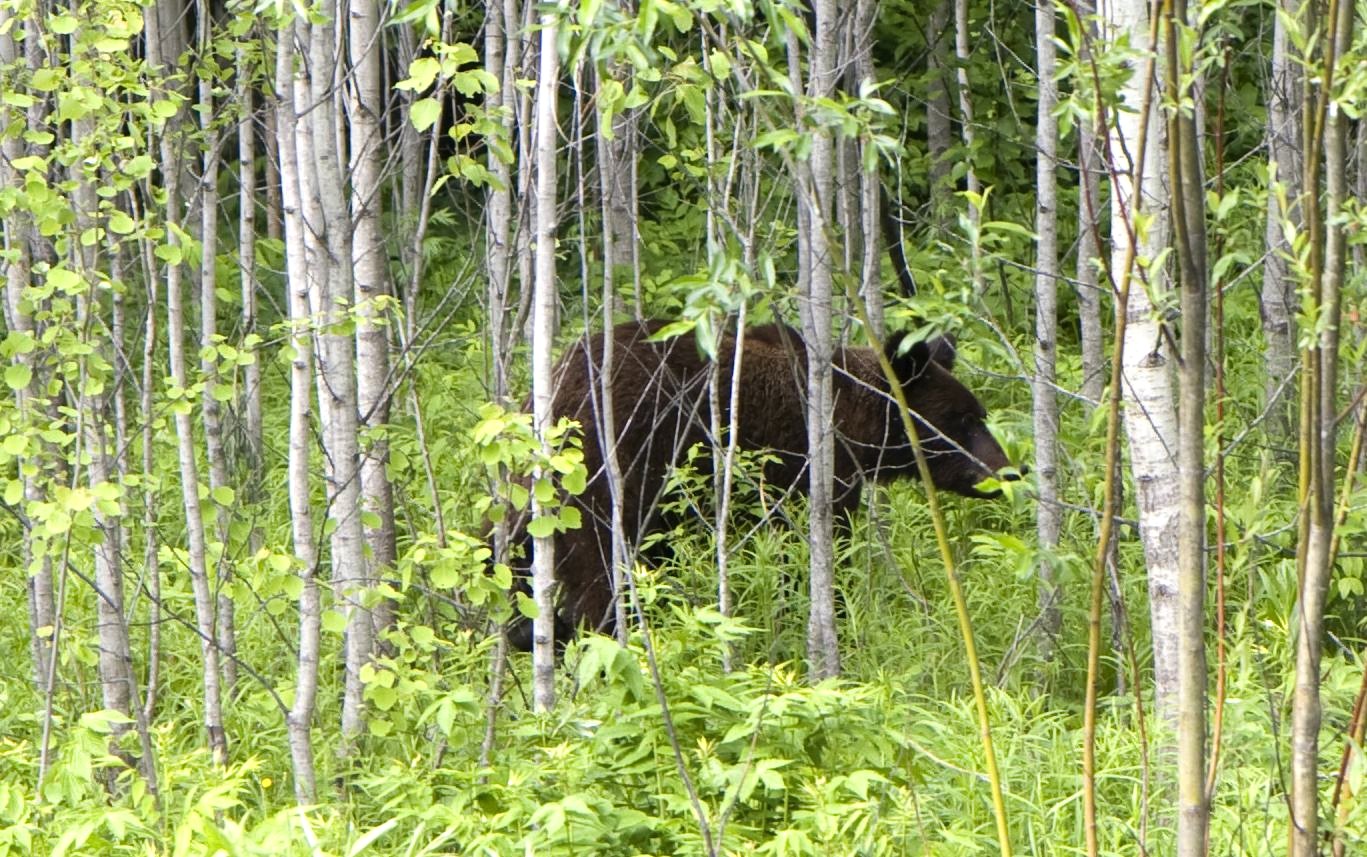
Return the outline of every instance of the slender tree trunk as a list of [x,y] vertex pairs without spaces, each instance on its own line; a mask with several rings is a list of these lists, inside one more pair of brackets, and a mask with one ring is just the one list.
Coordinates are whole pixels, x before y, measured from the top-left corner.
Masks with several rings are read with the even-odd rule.
[[[615,321],[614,315],[623,302],[620,282],[632,283],[634,315],[639,319],[642,312],[639,287],[639,261],[636,255],[635,188],[634,182],[636,149],[634,116],[620,112],[611,117],[612,139],[603,134],[602,100],[597,99],[599,107],[596,139],[603,228],[603,292],[601,297],[602,329],[611,332]],[[625,646],[629,630],[624,596],[631,558],[625,531],[622,470],[617,451],[616,405],[612,383],[614,368],[614,336],[605,335],[600,358],[597,391],[600,421],[597,431],[610,494],[611,542],[610,546],[614,620],[617,639]],[[629,87],[630,79],[625,69],[614,69],[612,79],[617,86]],[[599,68],[598,75],[607,73]]]
[[[1179,482],[1175,457],[1177,429],[1169,364],[1174,358],[1147,295],[1166,289],[1162,267],[1141,268],[1149,282],[1130,289],[1125,334],[1122,387],[1125,398],[1124,419],[1149,584],[1150,618],[1154,655],[1155,706],[1159,715],[1170,724],[1175,722],[1178,667],[1178,550]],[[1161,176],[1166,167],[1158,122],[1148,119],[1148,140],[1138,140],[1141,106],[1157,103],[1144,72],[1138,68],[1121,91],[1127,109],[1115,111],[1110,144],[1112,166],[1120,171],[1112,195],[1112,269],[1119,270],[1129,252],[1131,240],[1138,240],[1138,259],[1156,259],[1165,236],[1161,223],[1154,222],[1144,234],[1133,235],[1136,208],[1152,214],[1161,209]],[[1128,0],[1111,7],[1108,38],[1116,39],[1127,33],[1131,48],[1142,53],[1154,45],[1146,0]],[[1122,160],[1143,146],[1143,175],[1133,174],[1134,164]]]
[[[1036,454],[1035,465],[1039,496],[1037,504],[1037,537],[1042,556],[1049,557],[1057,546],[1062,523],[1062,509],[1059,504],[1057,439],[1059,428],[1059,408],[1056,394],[1057,288],[1059,273],[1057,238],[1057,120],[1053,114],[1058,98],[1054,74],[1056,62],[1055,31],[1055,8],[1052,0],[1039,0],[1035,12],[1039,94],[1036,131],[1037,164],[1035,227],[1036,237],[1035,312],[1035,371],[1033,379],[1033,422]],[[1042,656],[1050,661],[1061,626],[1061,594],[1052,560],[1044,558],[1039,565],[1039,592],[1043,637]]]
[[[545,455],[551,451],[547,437],[552,417],[552,354],[558,289],[555,266],[556,200],[557,93],[559,78],[559,59],[556,41],[559,21],[557,11],[547,6],[540,14],[540,51],[535,100],[535,125],[533,134],[535,150],[534,273],[531,340],[532,344],[533,411],[535,431]],[[533,595],[538,611],[533,623],[533,658],[534,706],[539,713],[553,709],[555,701],[555,673],[554,608],[555,572],[554,539],[549,537],[533,539]],[[535,517],[543,512],[533,495],[531,514]],[[538,479],[545,475],[538,470],[532,477]]]
[[[6,255],[5,274],[5,326],[10,336],[38,343],[41,331],[34,314],[44,308],[42,303],[32,307],[23,294],[32,280],[33,246],[40,240],[31,216],[18,206],[0,221],[0,235]],[[53,633],[56,617],[51,561],[45,553],[35,553],[31,527],[24,526],[21,553],[26,580],[30,651],[35,689],[44,698],[49,692],[49,678],[53,665]],[[30,71],[36,67],[41,43],[31,19],[17,20],[9,9],[0,7],[0,65],[7,67],[20,65],[22,56]],[[41,348],[16,348],[10,361],[29,382],[14,388],[15,413],[25,423],[37,422],[42,404],[34,400],[46,387]],[[36,154],[35,145],[15,135],[0,135],[0,187],[21,187],[20,175],[11,165],[25,155]],[[36,446],[15,462],[23,487],[24,509],[42,500],[40,469],[43,457]],[[0,101],[0,124],[6,127],[25,121],[30,128],[44,127],[46,107],[42,99],[37,99],[25,112]],[[16,32],[25,35],[21,45],[15,38]]]
[[[199,493],[199,462],[196,454],[191,402],[183,402],[173,409],[187,545],[187,557],[203,666],[204,714],[208,743],[216,765],[227,764],[227,741],[223,723],[221,674],[216,621],[218,613],[208,569],[207,542]],[[183,292],[184,255],[175,229],[168,229],[166,239],[171,254],[166,263],[168,369],[172,388],[180,392],[190,390],[185,342],[188,327]],[[185,38],[178,0],[162,0],[147,20],[147,60],[150,72],[172,65],[185,49]],[[180,158],[179,140],[185,119],[181,112],[168,121],[160,140],[167,224],[180,226],[182,218],[182,178],[186,173]]]
[[[223,501],[222,491],[232,490],[224,447],[221,403],[216,393],[219,375],[216,357],[220,337],[217,328],[217,242],[219,198],[220,136],[215,123],[213,89],[215,82],[207,77],[200,77],[198,113],[203,137],[202,170],[199,187],[200,241],[200,371],[206,391],[201,398],[201,419],[204,434],[210,493],[216,527],[217,550],[209,550],[216,562],[217,573],[214,577],[217,606],[216,632],[225,688],[231,693],[237,679],[234,607],[231,592],[231,562],[229,554],[230,509]],[[209,49],[208,19],[201,18],[200,48],[203,53]]]
[[[215,622],[217,612],[207,567],[206,540],[199,491],[199,468],[194,445],[194,432],[191,409],[180,407],[174,414],[183,507],[185,515],[189,569],[195,605],[196,629],[200,636],[203,671],[205,722],[210,747],[216,764],[227,764],[227,745],[222,713],[219,655]],[[171,383],[175,389],[183,391],[189,388],[184,339],[188,326],[184,304],[181,263],[171,259],[165,269],[167,293],[167,334]],[[174,135],[168,132],[162,142],[163,163],[169,165],[165,174],[168,223],[179,221],[179,170],[175,150]],[[179,247],[174,230],[168,230],[167,239],[172,248]]]
[[[385,433],[389,419],[389,392],[387,388],[390,371],[388,326],[384,320],[390,295],[388,257],[381,226],[383,179],[382,118],[383,112],[380,10],[375,0],[349,0],[350,16],[347,30],[350,41],[351,74],[347,78],[347,101],[351,154],[350,182],[353,231],[352,253],[355,284],[357,403],[368,446],[360,461],[362,506],[373,522],[363,528],[371,563],[368,584],[392,569],[397,558],[393,490],[388,476],[389,444]],[[383,600],[374,607],[374,631],[376,638],[393,623],[392,605]]]
[[951,213],[954,188],[951,175],[952,165],[949,155],[952,144],[950,94],[950,44],[949,25],[954,0],[937,0],[929,16],[927,37],[929,50],[927,56],[929,87],[927,98],[927,153],[929,160],[930,203],[935,221],[942,229],[955,222]]
[[[976,133],[972,105],[972,97],[968,71],[970,57],[968,23],[968,0],[954,0],[956,77],[958,102],[961,126],[961,137],[964,148],[965,178],[967,192],[974,197],[981,198],[982,188],[973,165]],[[982,294],[984,287],[981,266],[981,243],[978,236],[981,221],[984,213],[977,204],[970,203],[966,213],[973,238],[971,247],[972,275],[975,293]]]
[[[814,681],[840,675],[840,657],[835,618],[833,537],[834,465],[832,338],[833,290],[835,262],[832,235],[834,144],[829,128],[813,128],[811,158],[798,164],[798,204],[806,212],[808,275],[799,302],[807,364],[807,415],[809,510],[809,550],[811,602],[807,636],[809,669]],[[837,13],[834,0],[815,0],[816,30],[809,61],[808,96],[815,99],[832,96],[836,79]]]
[[[290,415],[288,465],[288,488],[293,549],[298,561],[302,585],[299,601],[299,636],[294,700],[286,720],[296,799],[300,804],[313,804],[317,798],[311,731],[319,677],[320,635],[322,608],[311,500],[309,460],[312,436],[311,413],[314,350],[301,192],[302,181],[296,141],[302,134],[295,111],[295,98],[306,94],[306,82],[302,80],[302,68],[296,65],[295,41],[288,27],[279,32],[276,54],[276,125],[287,275],[286,294],[290,325]],[[304,25],[295,23],[293,33],[303,33]]]
[[[125,616],[121,560],[120,493],[115,487],[116,474],[111,449],[109,402],[106,373],[113,364],[107,342],[94,345],[98,361],[83,356],[79,361],[79,387],[76,391],[80,440],[84,448],[75,458],[77,469],[84,458],[86,487],[96,500],[90,509],[99,537],[93,548],[96,627],[99,644],[99,672],[103,707],[132,718],[134,701],[132,662]],[[102,309],[95,285],[100,272],[97,243],[69,242],[73,248],[65,264],[82,279],[85,288],[76,295],[76,328],[86,337],[108,321],[95,322]],[[94,177],[86,172],[86,158],[79,158],[68,171],[68,178],[74,185],[75,234],[88,234],[95,228],[94,213],[99,209]],[[96,151],[94,119],[86,117],[72,121],[70,144],[77,151]],[[73,33],[65,51],[68,61],[81,60],[81,32]],[[111,751],[116,753],[120,737],[129,730],[129,722],[112,722],[110,740]]]
[[[486,328],[490,346],[491,392],[493,400],[502,404],[508,395],[508,367],[510,352],[506,314],[509,303],[513,234],[512,197],[513,177],[511,168],[492,149],[485,165],[495,179],[487,187],[486,219],[487,321]],[[485,70],[500,83],[496,104],[501,110],[500,120],[505,142],[511,144],[516,137],[513,103],[518,96],[512,80],[510,49],[517,41],[509,36],[509,29],[517,26],[517,18],[507,19],[504,3],[490,3],[485,21]],[[506,539],[506,527],[498,526],[500,530]],[[496,561],[504,561],[500,551]]]
[[1262,287],[1260,301],[1264,344],[1266,428],[1272,443],[1281,443],[1284,457],[1290,457],[1294,400],[1290,383],[1297,361],[1296,316],[1299,306],[1296,280],[1290,268],[1291,241],[1287,230],[1299,230],[1302,222],[1303,176],[1302,61],[1293,55],[1284,15],[1296,19],[1305,0],[1280,0],[1279,13],[1272,16],[1274,29],[1267,109],[1268,121],[1266,136],[1270,172],[1276,181],[1268,190]]
[[361,669],[372,658],[374,633],[370,599],[372,583],[366,560],[362,521],[355,343],[347,328],[355,295],[350,208],[345,191],[339,97],[342,67],[337,51],[347,6],[339,0],[325,10],[329,20],[310,23],[307,34],[307,100],[301,102],[296,88],[295,114],[298,128],[308,124],[312,155],[306,162],[299,150],[296,155],[304,185],[305,247],[315,288],[319,287],[317,373],[329,512],[333,525],[330,538],[333,594],[346,616],[345,653],[345,685],[342,702],[342,741],[337,751],[344,758],[351,755],[355,741],[366,729]]
[[[1209,816],[1206,791],[1206,692],[1207,668],[1204,638],[1206,508],[1205,504],[1204,430],[1207,294],[1207,262],[1204,179],[1195,115],[1178,109],[1168,115],[1168,151],[1173,229],[1179,266],[1181,304],[1180,419],[1178,445],[1180,493],[1178,601],[1179,606],[1177,714],[1178,854],[1184,857],[1202,857],[1206,853]],[[1194,67],[1180,57],[1179,30],[1190,25],[1185,0],[1178,0],[1164,12],[1167,72],[1165,83],[1168,103],[1180,104],[1193,95],[1186,88],[1195,81]]]
[[[250,81],[254,70],[250,52],[243,50],[238,53],[238,81],[236,99],[240,115],[237,123],[239,210],[238,239],[238,257],[240,276],[241,326],[244,348],[254,349],[258,341],[257,324],[256,230],[257,226],[256,132],[255,127],[254,91]],[[244,416],[246,446],[238,469],[243,475],[246,503],[253,507],[263,501],[264,458],[264,431],[260,360],[254,360],[244,366],[241,407]],[[253,553],[262,546],[262,531],[254,523],[249,540],[249,550]]]
[[[1348,118],[1341,106],[1330,102],[1339,85],[1336,65],[1351,45],[1355,14],[1353,4],[1340,2],[1328,6],[1337,16],[1324,19],[1327,29],[1320,81],[1317,89],[1314,127],[1324,128],[1322,144],[1325,181],[1325,213],[1306,211],[1311,248],[1305,314],[1319,324],[1318,336],[1302,350],[1301,445],[1301,516],[1309,520],[1302,524],[1297,556],[1299,583],[1297,604],[1296,673],[1292,706],[1291,749],[1291,857],[1310,857],[1319,853],[1319,731],[1321,726],[1320,671],[1325,605],[1333,561],[1335,483],[1337,456],[1339,328],[1347,252],[1344,214],[1348,199]],[[1318,153],[1307,151],[1306,189],[1318,187]],[[1318,249],[1323,235],[1322,257]]]
[[[874,337],[879,341],[883,340],[885,332],[883,285],[881,271],[880,213],[881,209],[881,183],[878,169],[869,170],[863,169],[865,148],[870,143],[861,140],[858,144],[858,171],[861,250],[859,294],[865,305]],[[859,92],[861,86],[875,84],[875,70],[872,57],[873,29],[879,5],[873,0],[856,0],[854,23],[852,31],[854,92]]]
[[[1079,235],[1076,265],[1076,279],[1082,359],[1082,382],[1079,392],[1089,403],[1100,405],[1107,376],[1102,319],[1102,292],[1099,269],[1102,260],[1101,229],[1106,217],[1101,208],[1101,186],[1106,181],[1099,143],[1106,135],[1095,116],[1077,125],[1079,170],[1078,195],[1078,223]],[[1087,27],[1078,51],[1084,63],[1088,60],[1095,37],[1095,3],[1091,0],[1080,0],[1078,14]]]

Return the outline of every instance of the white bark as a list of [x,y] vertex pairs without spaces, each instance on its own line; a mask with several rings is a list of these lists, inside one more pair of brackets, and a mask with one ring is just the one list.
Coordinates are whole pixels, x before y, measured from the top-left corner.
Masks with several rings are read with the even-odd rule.
[[[1162,269],[1149,268],[1146,282],[1137,279],[1129,293],[1122,373],[1125,427],[1148,578],[1156,711],[1169,724],[1175,719],[1178,670],[1178,606],[1177,602],[1179,482],[1175,456],[1177,432],[1170,363],[1176,359],[1153,312],[1148,292],[1161,293],[1167,287]],[[1165,170],[1164,150],[1151,94],[1144,91],[1145,77],[1142,59],[1120,93],[1127,109],[1113,111],[1109,156],[1119,173],[1114,177],[1111,214],[1112,270],[1122,269],[1133,239],[1138,241],[1137,258],[1154,259],[1165,240],[1161,229],[1152,219],[1150,229],[1133,236],[1136,206],[1151,215],[1162,206],[1161,176]],[[1143,0],[1116,0],[1101,5],[1110,42],[1128,33],[1131,48],[1142,53],[1152,49],[1147,1]],[[1139,140],[1141,106],[1150,105],[1147,140]],[[1143,176],[1134,176],[1132,160],[1143,146]]]
[[[50,558],[34,554],[30,531],[25,527],[21,552],[26,579],[30,651],[35,686],[40,696],[46,696],[54,649],[52,636],[56,616]],[[13,335],[35,338],[40,331],[23,296],[32,275],[32,246],[38,237],[31,217],[17,208],[0,221],[0,234],[6,254],[4,311],[6,329]],[[23,46],[32,67],[39,42],[31,21],[17,22],[10,10],[0,7],[0,63],[7,66],[20,61],[20,46],[14,38],[15,31],[26,34]],[[25,421],[34,417],[34,394],[45,387],[36,351],[17,349],[11,363],[27,370],[30,383],[14,390],[16,415]],[[21,180],[11,164],[31,151],[31,147],[15,135],[0,136],[0,187],[18,187]],[[35,451],[15,463],[23,484],[23,501],[26,507],[42,498],[39,476],[30,466],[39,457]],[[37,99],[25,116],[16,108],[0,102],[0,123],[28,122],[30,127],[42,127],[43,100]]]
[[[1037,534],[1040,551],[1048,556],[1058,544],[1062,521],[1058,484],[1058,450],[1059,410],[1056,387],[1058,249],[1057,244],[1057,150],[1058,122],[1053,113],[1059,97],[1054,76],[1056,62],[1055,31],[1055,8],[1052,0],[1038,0],[1035,11],[1038,89],[1036,140],[1037,159],[1035,308],[1035,372],[1033,378],[1033,425],[1036,451],[1035,466],[1039,496],[1037,504]],[[1061,595],[1052,561],[1045,557],[1039,565],[1039,595],[1044,637],[1041,652],[1046,659],[1052,658],[1055,640],[1061,629]]]
[[[204,721],[215,763],[222,766],[227,760],[226,734],[223,728],[219,656],[215,623],[216,607],[209,578],[206,555],[206,537],[199,494],[199,469],[195,449],[192,415],[189,409],[177,409],[174,415],[183,509],[185,516],[189,569],[195,605],[196,628],[200,638],[203,667]],[[187,323],[184,302],[181,264],[169,263],[165,270],[167,294],[167,332],[171,385],[180,390],[188,389],[187,361],[184,340]],[[179,217],[179,172],[172,135],[163,136],[162,151],[163,163],[171,165],[166,172],[167,222],[176,222]],[[178,245],[174,231],[168,231],[167,240],[172,247]]]
[[345,326],[355,294],[352,266],[352,224],[344,185],[338,97],[342,70],[336,49],[347,6],[340,0],[324,10],[330,20],[310,24],[308,31],[308,102],[299,102],[296,88],[296,121],[310,125],[312,157],[307,163],[299,156],[300,175],[307,190],[301,195],[314,198],[304,206],[306,221],[305,241],[312,275],[321,286],[316,359],[329,514],[334,524],[330,539],[333,595],[346,617],[345,652],[345,680],[341,718],[343,741],[337,752],[344,757],[350,754],[353,742],[366,728],[361,669],[372,657],[374,633],[370,601],[371,575],[367,566],[362,518],[355,345]]
[[[807,635],[809,670],[814,681],[839,675],[840,658],[835,618],[833,536],[834,435],[833,420],[832,324],[835,258],[831,240],[832,232],[834,145],[830,129],[818,127],[813,129],[811,159],[798,165],[798,200],[807,217],[807,243],[808,275],[799,302],[807,361],[807,418],[809,501],[809,553],[811,601]],[[807,95],[813,98],[829,97],[835,88],[836,14],[835,0],[815,1],[816,31],[811,53]]]
[[[390,294],[388,256],[381,226],[383,179],[382,113],[383,109],[380,27],[380,9],[374,0],[349,0],[349,27],[351,73],[348,77],[347,100],[351,154],[350,188],[353,229],[352,255],[355,285],[357,407],[369,444],[360,461],[362,504],[366,512],[374,516],[374,523],[364,527],[364,540],[369,549],[372,570],[368,575],[368,585],[393,567],[396,560],[395,523],[392,486],[388,477],[389,447],[384,431],[389,421],[389,392],[390,356],[385,304]],[[376,604],[374,633],[377,638],[393,622],[392,609],[388,602]]]
[[[1091,404],[1099,406],[1108,376],[1104,350],[1102,316],[1103,295],[1100,282],[1101,244],[1101,229],[1107,215],[1101,209],[1101,188],[1106,180],[1100,150],[1100,142],[1105,133],[1094,116],[1078,124],[1078,155],[1079,169],[1078,202],[1079,237],[1075,274],[1081,337],[1082,381],[1079,392]],[[1089,32],[1096,34],[1092,16],[1096,7],[1093,0],[1080,0],[1078,11],[1079,17],[1086,21]],[[1085,62],[1090,53],[1091,39],[1084,39],[1079,51]]]
[[[217,597],[216,639],[220,654],[224,685],[231,691],[237,680],[236,650],[231,580],[232,576],[228,550],[230,510],[215,499],[215,492],[231,486],[223,440],[221,404],[213,394],[219,375],[212,349],[217,345],[217,282],[216,270],[218,215],[219,134],[214,123],[213,81],[203,76],[199,82],[199,117],[203,136],[199,201],[201,251],[199,285],[200,327],[200,373],[206,387],[200,403],[210,490],[216,526],[217,550],[210,552],[215,555],[216,569],[214,580]],[[207,43],[208,35],[201,33],[201,41]]]
[[314,368],[306,252],[304,246],[300,172],[297,156],[297,121],[293,100],[295,90],[304,86],[293,71],[296,58],[291,30],[285,28],[278,36],[275,92],[279,93],[275,109],[282,205],[282,224],[286,245],[287,301],[290,323],[290,418],[288,464],[288,489],[293,546],[303,584],[299,601],[299,638],[294,700],[286,721],[292,761],[296,801],[311,805],[317,797],[311,730],[318,684],[322,599],[317,580],[318,560],[315,545],[310,486],[311,405]]
[[1292,251],[1287,227],[1299,231],[1302,222],[1303,158],[1302,69],[1291,48],[1283,15],[1298,16],[1304,0],[1279,0],[1280,14],[1274,15],[1272,52],[1268,98],[1268,125],[1266,134],[1269,170],[1276,183],[1268,189],[1265,231],[1265,251],[1260,304],[1264,344],[1266,427],[1272,442],[1283,444],[1282,456],[1290,458],[1295,400],[1293,384],[1287,383],[1297,367],[1296,320],[1300,300],[1288,257]]
[[[966,169],[965,179],[967,192],[976,197],[981,196],[982,188],[973,165],[975,133],[970,82],[967,71],[970,58],[968,22],[968,0],[954,0],[956,76],[962,140],[965,153],[964,158]],[[978,206],[970,203],[967,208],[966,215],[973,237],[971,248],[972,275],[975,293],[982,294],[984,286],[982,279],[980,241],[977,235],[983,213]]]
[[[556,112],[559,66],[556,38],[559,20],[555,9],[548,7],[541,12],[540,54],[536,85],[534,143],[535,148],[534,273],[531,339],[532,343],[533,412],[534,426],[544,454],[550,454],[547,433],[552,423],[552,351],[557,300],[557,282],[555,266],[556,208],[556,149],[559,137]],[[554,538],[534,538],[532,571],[533,596],[539,613],[533,623],[533,656],[534,704],[537,711],[546,712],[555,706],[555,675]],[[544,512],[533,496],[531,511],[534,518]],[[545,475],[538,469],[533,476],[534,480]]]
[[[238,239],[238,260],[240,275],[241,325],[244,342],[257,336],[256,218],[256,141],[254,96],[249,74],[251,53],[244,50],[238,53],[238,82],[236,98],[240,114],[237,125],[239,210]],[[244,416],[246,445],[245,458],[241,470],[245,472],[246,500],[254,504],[262,500],[264,436],[260,361],[256,360],[243,367],[242,407]],[[260,528],[253,526],[249,547],[253,553],[261,546],[262,538]]]

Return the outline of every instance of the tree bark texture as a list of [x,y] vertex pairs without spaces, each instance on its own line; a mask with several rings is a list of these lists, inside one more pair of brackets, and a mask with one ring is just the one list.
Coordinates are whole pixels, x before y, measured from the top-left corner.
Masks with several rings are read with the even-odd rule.
[[1051,0],[1036,2],[1035,17],[1039,94],[1036,133],[1036,193],[1035,222],[1036,243],[1035,304],[1035,371],[1033,377],[1033,426],[1036,452],[1035,463],[1037,491],[1036,530],[1042,558],[1038,570],[1043,639],[1041,654],[1051,660],[1055,641],[1061,629],[1061,593],[1050,556],[1058,544],[1062,521],[1062,508],[1059,504],[1058,461],[1059,404],[1056,393],[1058,257],[1057,236],[1057,146],[1058,124],[1053,112],[1059,99],[1054,74],[1056,64],[1055,9]]
[[[809,671],[815,681],[839,675],[840,657],[836,627],[834,588],[833,515],[834,434],[833,430],[832,323],[835,262],[832,234],[834,143],[829,128],[814,127],[811,157],[798,165],[798,200],[807,217],[808,274],[805,291],[798,297],[804,341],[807,351],[807,423],[810,496],[808,534],[811,598],[807,640]],[[815,0],[816,31],[809,59],[808,97],[815,99],[832,95],[836,76],[837,12],[834,0]]]
[[1291,382],[1297,364],[1296,317],[1299,307],[1296,280],[1288,257],[1292,251],[1288,228],[1299,229],[1302,222],[1304,137],[1302,91],[1304,71],[1292,51],[1283,15],[1297,16],[1304,0],[1280,0],[1279,14],[1274,15],[1272,51],[1267,109],[1268,123],[1266,134],[1269,171],[1277,182],[1268,190],[1265,232],[1265,249],[1260,304],[1264,343],[1266,425],[1271,439],[1282,442],[1282,456],[1290,459],[1295,387]]
[[[314,351],[304,232],[301,171],[298,156],[298,142],[304,134],[294,109],[297,98],[307,98],[307,83],[302,78],[302,68],[296,64],[295,39],[289,30],[280,32],[276,49],[276,125],[281,193],[282,228],[286,245],[286,301],[290,325],[290,410],[287,478],[293,550],[298,561],[302,585],[299,600],[299,633],[294,700],[286,719],[297,803],[312,804],[317,798],[316,778],[311,737],[319,674],[322,601],[317,579],[318,563],[312,513],[309,463],[312,438],[313,357]],[[294,24],[293,33],[302,33],[304,25]]]
[[[369,552],[370,569],[366,574],[366,586],[373,586],[378,577],[393,569],[397,556],[393,491],[389,476],[389,444],[386,434],[389,417],[390,350],[387,319],[390,290],[387,251],[381,225],[383,194],[382,63],[379,8],[375,0],[348,0],[349,73],[347,77],[346,102],[351,161],[349,181],[352,218],[352,268],[354,272],[356,391],[360,422],[367,443],[360,460],[362,507],[372,520],[364,526],[364,540]],[[374,606],[374,633],[377,639],[393,622],[392,606],[384,599]]]
[[[534,272],[531,341],[532,347],[533,421],[544,455],[552,452],[546,437],[551,426],[552,384],[552,351],[558,295],[555,261],[556,218],[556,149],[559,138],[556,107],[559,71],[556,37],[559,22],[555,10],[547,8],[541,15],[540,53],[536,88],[534,142],[535,147]],[[547,712],[555,706],[554,540],[550,537],[534,539],[533,595],[538,611],[533,623],[533,694],[536,711]],[[533,518],[543,512],[533,495],[532,506]],[[534,471],[533,478],[541,478],[544,474]]]
[[[1169,363],[1174,359],[1161,323],[1155,316],[1148,294],[1162,294],[1167,288],[1162,268],[1142,268],[1137,274],[1148,279],[1131,287],[1127,306],[1122,379],[1125,427],[1149,586],[1156,710],[1167,723],[1175,722],[1178,667],[1178,550],[1179,486],[1176,457],[1177,425]],[[1155,100],[1141,69],[1136,69],[1121,92],[1128,109],[1115,111],[1110,144],[1111,166],[1117,170],[1111,208],[1112,270],[1120,270],[1134,240],[1138,242],[1136,258],[1154,260],[1165,240],[1161,218],[1148,218],[1149,228],[1136,236],[1136,210],[1156,215],[1162,204],[1161,178],[1165,161],[1160,124],[1152,118]],[[1146,0],[1127,0],[1111,5],[1107,38],[1114,40],[1127,33],[1131,48],[1142,53],[1153,48]],[[1140,110],[1149,105],[1148,140],[1139,140]],[[1143,146],[1143,175],[1133,175],[1135,152]]]

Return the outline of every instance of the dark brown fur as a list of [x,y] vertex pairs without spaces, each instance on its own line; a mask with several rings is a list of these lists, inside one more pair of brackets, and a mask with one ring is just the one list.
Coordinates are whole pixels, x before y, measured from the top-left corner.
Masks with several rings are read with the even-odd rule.
[[[626,538],[633,546],[660,527],[658,503],[667,474],[693,444],[709,442],[707,388],[710,366],[689,336],[656,343],[649,340],[666,322],[621,323],[613,331],[615,353],[612,383],[619,462],[623,476],[623,519]],[[613,596],[610,575],[611,504],[600,435],[600,372],[605,334],[599,333],[579,341],[557,366],[553,415],[576,419],[583,428],[585,462],[590,476],[586,491],[572,501],[581,511],[583,527],[554,537],[560,610],[556,636],[562,639],[582,623],[597,630],[611,628]],[[975,396],[953,375],[954,345],[948,337],[913,344],[900,355],[896,340],[887,349],[911,408],[936,487],[969,496],[987,496],[973,486],[1010,463],[984,423],[985,411]],[[787,326],[771,325],[747,330],[743,343],[738,445],[745,450],[771,450],[778,457],[763,472],[769,485],[806,492],[805,351],[798,333]],[[836,510],[848,512],[858,504],[862,482],[917,475],[913,453],[875,352],[868,348],[837,348],[834,358],[835,423],[837,431],[835,470]],[[736,348],[734,337],[721,341],[718,356],[724,381],[722,425],[730,421],[729,385]],[[524,576],[530,564],[531,540],[517,523],[511,539],[524,553],[515,563]],[[523,621],[510,628],[510,639],[520,648],[530,648],[530,622]]]

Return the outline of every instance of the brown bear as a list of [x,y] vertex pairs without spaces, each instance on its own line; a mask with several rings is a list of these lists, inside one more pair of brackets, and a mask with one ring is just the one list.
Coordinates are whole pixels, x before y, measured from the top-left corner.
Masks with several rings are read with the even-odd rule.
[[[615,327],[612,386],[626,540],[634,547],[662,526],[658,505],[669,471],[695,443],[710,447],[708,382],[711,366],[690,337],[651,341],[667,322],[622,323]],[[556,369],[553,416],[574,418],[581,425],[588,487],[571,501],[581,512],[582,527],[554,536],[558,592],[557,641],[568,639],[580,626],[607,632],[614,624],[611,576],[611,503],[599,426],[603,332],[584,337],[563,357]],[[952,374],[956,348],[950,336],[918,341],[903,349],[900,335],[889,340],[886,350],[912,413],[935,487],[971,497],[991,497],[974,486],[1010,463],[985,424],[986,411],[974,394]],[[738,447],[773,453],[762,474],[766,482],[782,490],[807,491],[805,399],[806,355],[799,332],[783,324],[750,328],[742,339]],[[918,474],[912,449],[875,350],[864,347],[838,347],[834,353],[835,507],[846,514],[857,506],[864,480],[884,481]],[[730,335],[719,342],[717,353],[723,380],[721,426],[730,424],[730,379],[738,342]],[[513,564],[523,587],[527,586],[532,548],[524,514],[512,524],[511,543],[521,549]],[[519,617],[508,628],[509,641],[524,652],[531,647],[531,621]]]

